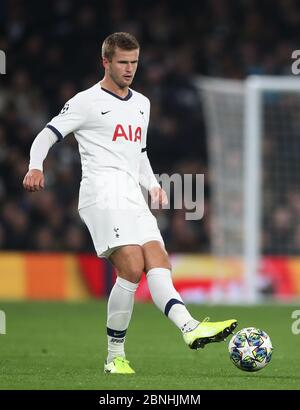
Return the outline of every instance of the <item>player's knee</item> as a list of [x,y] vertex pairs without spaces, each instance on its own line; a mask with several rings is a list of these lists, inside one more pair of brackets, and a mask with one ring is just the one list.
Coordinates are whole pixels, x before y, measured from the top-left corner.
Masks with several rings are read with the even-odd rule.
[[172,266],[170,258],[168,254],[168,253],[164,247],[163,251],[163,255],[162,257],[164,266],[163,267],[168,269],[171,270],[172,270]]
[[143,269],[141,267],[137,266],[135,267],[129,268],[127,272],[126,273],[126,279],[131,282],[134,283],[139,283],[141,279],[143,273]]
[[133,283],[138,283],[142,276],[144,269],[145,263],[143,254],[142,249],[138,246],[127,246],[117,251],[111,256],[111,261],[117,270],[119,275],[125,279]]
[[145,267],[146,272],[153,268],[163,268],[167,269],[172,270],[172,267],[170,259],[168,253],[164,247],[157,243],[152,243],[154,244],[148,244],[150,245],[144,247],[144,251]]
[[141,279],[144,269],[144,258],[140,255],[136,255],[136,257],[134,258],[130,258],[127,265],[126,272],[127,280],[134,283],[138,283]]

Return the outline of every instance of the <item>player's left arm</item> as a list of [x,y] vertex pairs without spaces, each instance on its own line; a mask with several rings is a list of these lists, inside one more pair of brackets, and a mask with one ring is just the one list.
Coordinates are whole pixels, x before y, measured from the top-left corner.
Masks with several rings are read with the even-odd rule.
[[150,194],[151,199],[153,203],[157,203],[164,205],[168,205],[168,200],[166,192],[161,188],[153,172],[147,153],[146,148],[147,130],[149,122],[150,112],[150,102],[147,98],[147,103],[145,109],[145,114],[147,126],[142,139],[142,146],[140,158],[139,181],[140,185],[144,187]]
[[146,150],[141,153],[140,165],[139,180],[140,185],[144,187],[145,189],[149,191],[152,202],[155,203],[159,202],[159,204],[166,205],[168,204],[168,200],[166,192],[161,188],[153,172]]

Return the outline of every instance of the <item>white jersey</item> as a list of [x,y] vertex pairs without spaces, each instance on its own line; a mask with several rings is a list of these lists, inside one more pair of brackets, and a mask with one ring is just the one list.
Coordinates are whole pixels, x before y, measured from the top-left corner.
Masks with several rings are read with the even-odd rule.
[[56,135],[60,139],[73,132],[78,143],[82,166],[82,179],[80,188],[78,209],[97,203],[99,195],[103,195],[103,184],[108,182],[116,172],[128,176],[134,190],[137,189],[141,192],[139,185],[139,169],[141,152],[146,149],[146,139],[150,110],[150,100],[138,92],[129,89],[128,97],[122,98],[103,88],[98,83],[90,88],[77,94],[66,103],[59,115],[53,118],[47,125]]

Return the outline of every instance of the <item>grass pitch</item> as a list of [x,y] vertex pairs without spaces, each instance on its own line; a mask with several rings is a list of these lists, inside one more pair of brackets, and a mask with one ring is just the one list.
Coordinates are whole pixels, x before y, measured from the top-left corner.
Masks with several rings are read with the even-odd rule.
[[270,336],[274,347],[273,357],[268,367],[256,373],[247,373],[239,370],[229,360],[227,348],[229,341],[207,345],[204,350],[192,351],[184,344],[180,331],[151,304],[136,304],[127,337],[127,356],[137,374],[128,376],[103,375],[103,362],[106,356],[106,302],[91,301],[82,303],[33,302],[17,303],[0,303],[0,309],[6,313],[7,335],[0,335],[0,389],[82,389],[115,390],[163,389],[172,390],[243,389],[300,389],[300,335],[293,335],[291,328],[293,320],[290,315],[298,306],[261,306],[257,307],[221,306],[189,306],[191,313],[198,319],[209,315],[213,321],[232,318],[236,318],[239,323],[238,330],[244,327],[253,326],[264,329]]

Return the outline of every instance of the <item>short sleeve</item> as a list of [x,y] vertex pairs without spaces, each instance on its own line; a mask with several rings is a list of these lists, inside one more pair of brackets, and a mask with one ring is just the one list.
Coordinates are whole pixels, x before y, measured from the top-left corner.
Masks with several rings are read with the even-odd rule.
[[52,130],[57,136],[58,140],[62,140],[66,135],[79,129],[80,129],[85,121],[86,113],[86,108],[83,103],[77,96],[75,96],[65,103],[64,107],[63,107],[58,115],[52,118],[52,120],[48,123],[46,127]]

